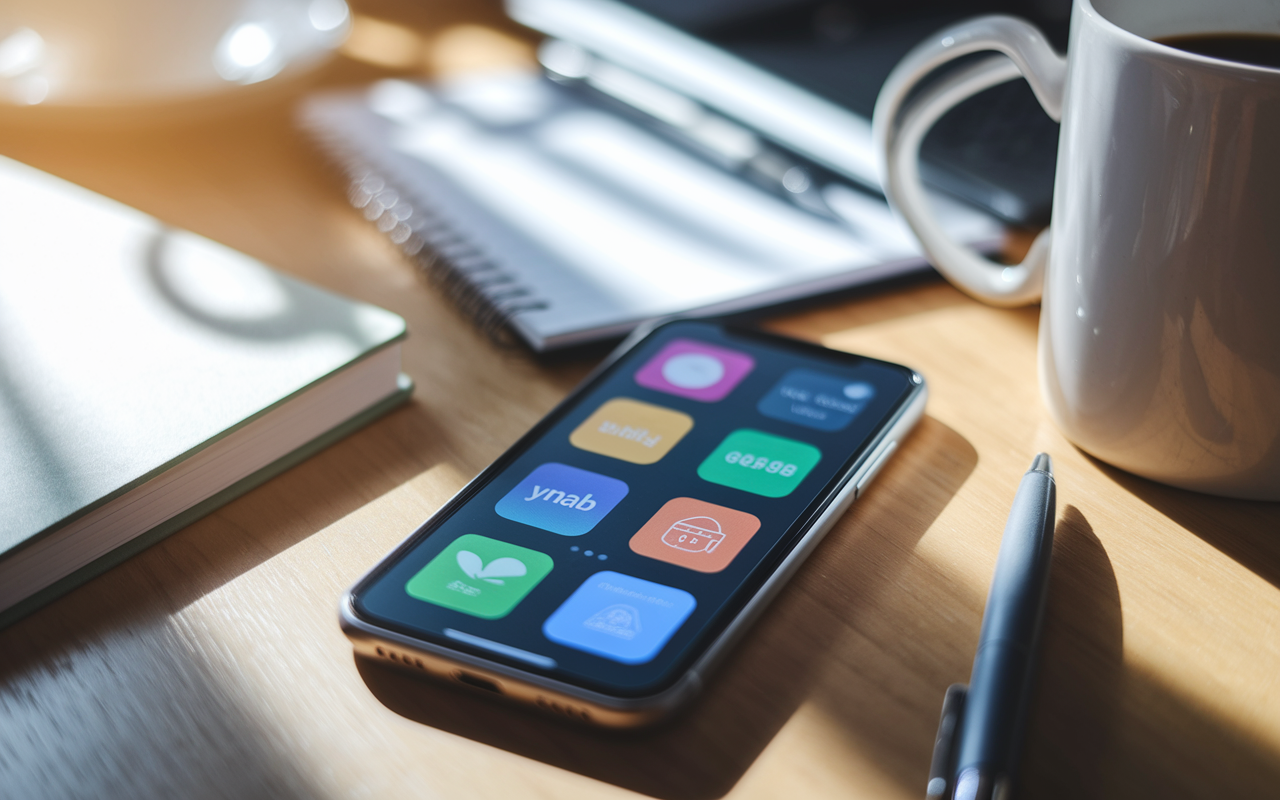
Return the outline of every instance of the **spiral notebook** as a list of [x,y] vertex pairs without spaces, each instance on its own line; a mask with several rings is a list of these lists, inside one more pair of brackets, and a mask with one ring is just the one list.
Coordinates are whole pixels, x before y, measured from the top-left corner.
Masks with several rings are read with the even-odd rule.
[[[639,122],[597,105],[541,76],[521,72],[484,74],[429,85],[388,79],[361,90],[323,93],[307,99],[299,110],[299,123],[348,174],[351,202],[441,283],[462,309],[490,331],[515,333],[537,352],[618,336],[648,320],[677,313],[711,314],[730,313],[817,295],[928,267],[913,238],[879,198],[842,185],[827,187],[825,200],[843,219],[826,219],[759,188],[657,134]],[[951,235],[980,248],[997,247],[1002,231],[997,222],[979,212],[939,197],[935,206]]]

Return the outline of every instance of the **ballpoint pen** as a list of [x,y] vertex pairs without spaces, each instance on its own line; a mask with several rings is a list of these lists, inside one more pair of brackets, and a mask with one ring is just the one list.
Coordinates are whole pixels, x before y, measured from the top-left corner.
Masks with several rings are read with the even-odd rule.
[[[935,754],[929,789],[930,798],[950,796],[956,800],[1002,800],[1008,798],[1019,752],[1048,585],[1056,507],[1055,487],[1050,456],[1039,453],[1019,486],[1005,529],[983,618],[980,638],[968,689],[957,722],[954,713],[950,723],[958,733],[950,740],[948,755]],[[937,749],[948,747],[943,736],[949,721],[945,706]],[[947,774],[955,775],[952,781],[940,782],[934,778]],[[948,693],[948,704],[955,706],[954,687]],[[946,772],[938,773],[940,759]]]
[[955,744],[967,694],[967,686],[963,684],[954,684],[948,688],[944,700],[931,763],[926,795],[926,800],[941,800],[947,795],[946,790],[951,784],[951,780],[954,769]]

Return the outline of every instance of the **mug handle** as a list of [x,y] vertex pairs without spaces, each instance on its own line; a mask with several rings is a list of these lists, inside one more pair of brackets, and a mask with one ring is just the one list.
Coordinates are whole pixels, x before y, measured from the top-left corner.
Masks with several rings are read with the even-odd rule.
[[[952,241],[935,220],[919,174],[919,148],[926,133],[939,118],[960,102],[988,88],[1024,75],[1048,116],[1060,122],[1067,60],[1056,52],[1037,28],[1018,18],[994,15],[976,18],[941,31],[915,47],[893,70],[878,96],[873,115],[873,134],[881,160],[881,177],[886,197],[915,233],[928,259],[954,284],[976,298],[997,306],[1016,306],[1036,302],[1041,296],[1050,243],[1048,227],[1037,236],[1022,263],[1004,267]],[[983,51],[998,51],[1005,56],[993,56],[956,71],[912,94],[917,85],[938,67],[961,56]]]

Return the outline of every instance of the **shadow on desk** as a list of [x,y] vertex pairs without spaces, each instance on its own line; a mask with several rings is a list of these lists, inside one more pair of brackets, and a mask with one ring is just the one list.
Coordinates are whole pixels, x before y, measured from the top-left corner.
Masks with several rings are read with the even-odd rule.
[[[371,662],[358,659],[357,666],[368,688],[388,708],[409,719],[631,790],[666,800],[704,800],[726,794],[802,704],[831,683],[832,646],[843,639],[859,638],[855,616],[874,613],[874,597],[893,582],[920,539],[976,466],[977,452],[957,432],[927,417],[872,491],[840,523],[719,671],[710,676],[705,693],[690,709],[657,728],[639,732],[611,732],[578,727],[450,687],[423,682]],[[872,739],[880,720],[859,715],[841,721]],[[821,698],[827,712],[852,713],[854,706],[829,708]],[[870,693],[883,689],[863,680],[860,690]],[[927,767],[927,735],[921,765]]]
[[[1260,797],[1273,795],[1280,782],[1280,756],[1267,743],[1257,741],[1225,719],[1169,686],[1160,676],[1125,661],[1121,596],[1110,560],[1088,521],[1077,508],[1067,505],[1056,529],[1051,580],[1037,677],[1025,745],[1019,796],[1039,798],[1154,797]],[[1122,474],[1124,482],[1141,482],[1156,499],[1169,500],[1182,493]],[[1241,506],[1233,510],[1251,519],[1259,504],[1223,500]],[[1278,526],[1254,528],[1256,534],[1271,533]],[[1193,506],[1200,508],[1205,498],[1196,496]],[[1219,516],[1215,529],[1227,528]],[[1231,508],[1218,509],[1230,518]]]
[[1187,530],[1275,587],[1280,588],[1280,513],[1280,503],[1222,498],[1170,487],[1127,473],[1085,454],[1088,459],[1113,481]]
[[1117,580],[1106,551],[1080,509],[1068,504],[1055,528],[1049,596],[1046,605],[1038,674],[1030,709],[1018,795],[1029,797],[1085,798],[1101,795],[1103,776],[1117,726],[1117,713],[1125,678],[1123,658],[1123,621]]

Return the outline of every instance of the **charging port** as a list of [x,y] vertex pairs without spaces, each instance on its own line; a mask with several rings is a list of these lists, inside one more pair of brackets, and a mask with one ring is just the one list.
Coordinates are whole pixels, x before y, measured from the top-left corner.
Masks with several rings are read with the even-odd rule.
[[502,694],[502,690],[499,685],[495,682],[479,676],[465,672],[454,672],[454,677],[460,682],[476,688],[495,693]]

